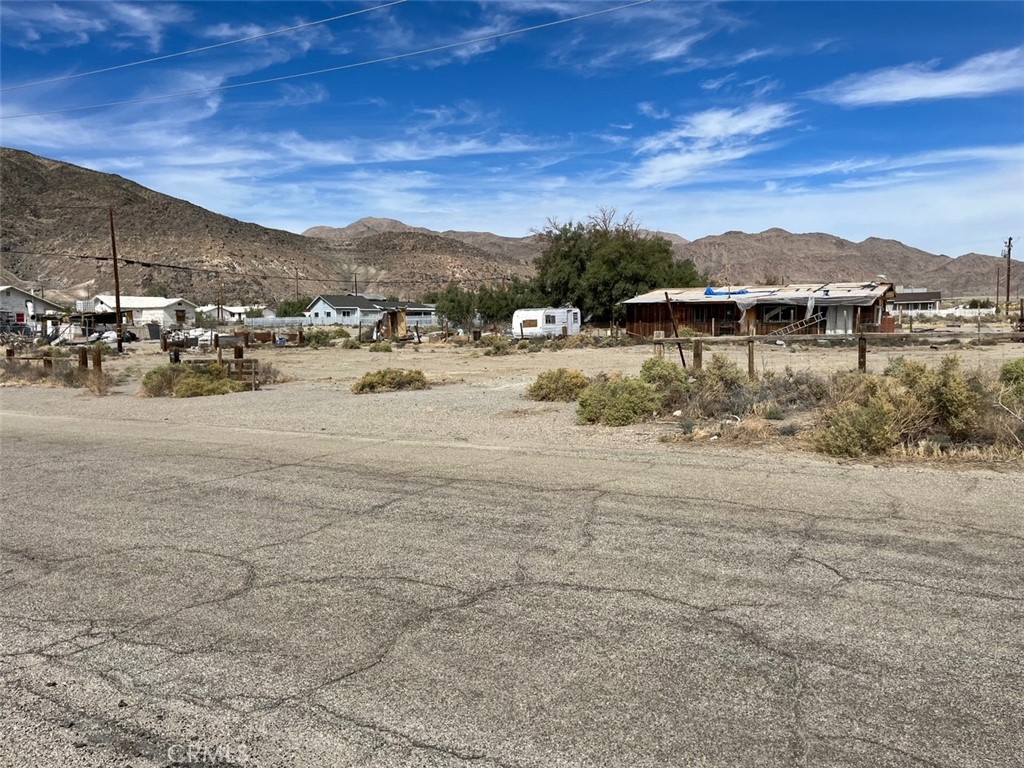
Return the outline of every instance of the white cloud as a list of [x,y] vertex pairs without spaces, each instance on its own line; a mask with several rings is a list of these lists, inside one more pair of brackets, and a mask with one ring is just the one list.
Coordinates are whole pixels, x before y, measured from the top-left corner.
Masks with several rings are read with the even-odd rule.
[[631,184],[636,187],[664,187],[696,180],[697,176],[708,169],[727,165],[750,155],[770,148],[770,144],[757,141],[763,136],[790,124],[793,114],[792,106],[784,104],[754,104],[749,107],[733,109],[711,109],[679,119],[675,127],[642,140],[637,149],[639,154],[651,155],[634,170]]
[[938,62],[912,63],[899,67],[848,76],[809,94],[821,100],[845,106],[859,106],[895,103],[929,99],[968,98],[1024,89],[1024,46],[1012,49],[992,52],[972,58],[957,66],[944,70],[938,68]]
[[132,3],[122,2],[75,4],[25,2],[21,3],[4,3],[1,9],[5,43],[42,51],[88,44],[97,35],[102,35],[107,45],[115,45],[143,42],[150,51],[159,51],[166,27],[189,20],[192,14],[183,7],[173,3]]
[[663,120],[669,118],[671,113],[667,110],[659,107],[650,102],[641,102],[637,104],[637,111],[644,116],[652,119]]

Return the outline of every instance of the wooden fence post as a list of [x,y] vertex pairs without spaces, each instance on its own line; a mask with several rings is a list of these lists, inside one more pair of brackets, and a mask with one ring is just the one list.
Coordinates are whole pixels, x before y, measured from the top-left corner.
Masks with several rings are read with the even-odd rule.
[[244,350],[242,346],[236,346],[233,348],[234,352],[234,359],[243,359],[244,355]]
[[102,371],[102,352],[101,348],[98,344],[93,347],[92,353],[93,361],[93,369],[98,373]]
[[754,356],[754,339],[751,335],[747,340],[748,373],[748,377],[752,381],[756,379]]
[[88,348],[84,346],[80,346],[78,349],[78,364],[80,368],[88,368]]
[[858,339],[858,369],[861,373],[866,372],[867,346],[867,338],[862,334]]
[[693,342],[692,355],[693,361],[693,368],[698,371],[702,369],[703,343],[701,339],[694,339]]

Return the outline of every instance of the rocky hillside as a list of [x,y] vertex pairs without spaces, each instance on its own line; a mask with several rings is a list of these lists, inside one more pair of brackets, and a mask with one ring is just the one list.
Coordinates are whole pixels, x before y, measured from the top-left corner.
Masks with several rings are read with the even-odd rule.
[[[333,238],[309,237],[235,220],[146,188],[120,176],[101,173],[5,147],[0,152],[0,272],[6,280],[28,287],[40,287],[68,301],[114,290],[108,208],[113,206],[122,293],[180,295],[198,303],[215,303],[222,292],[227,303],[271,302],[299,294],[340,293],[353,287],[412,299],[453,279],[499,282],[503,277],[531,272],[521,264],[503,267],[501,257],[421,229],[413,239],[399,221],[399,231],[382,235],[379,227],[361,226],[362,237],[343,242]],[[180,268],[142,266],[135,262],[167,264]]]
[[[722,284],[759,282],[781,283],[872,280],[881,275],[894,284],[940,290],[944,296],[992,296],[995,289],[995,271],[1006,260],[972,253],[956,258],[928,253],[894,240],[872,238],[856,243],[823,233],[795,234],[776,228],[755,234],[733,232],[702,238],[674,249],[679,257],[692,259],[700,270]],[[1024,264],[1019,270],[1024,275]]]
[[[42,287],[69,300],[113,291],[107,208],[113,206],[123,293],[181,295],[199,303],[214,303],[222,292],[228,303],[268,302],[301,294],[361,290],[414,299],[455,279],[470,288],[515,276],[530,277],[541,248],[538,237],[510,238],[484,232],[446,231],[440,233],[392,219],[365,218],[343,227],[318,226],[300,235],[238,221],[143,187],[120,176],[101,173],[11,149],[0,149],[0,279],[29,287]],[[881,274],[893,283],[942,291],[947,296],[992,296],[996,270],[1004,260],[973,253],[956,258],[931,254],[892,240],[870,238],[857,244],[828,234],[793,234],[777,228],[754,234],[732,232],[691,241],[673,233],[655,232],[669,240],[678,257],[692,259],[700,270],[722,284],[876,279]],[[1013,296],[1024,275],[1023,264],[1015,271]],[[177,267],[145,266],[134,262],[160,263]]]

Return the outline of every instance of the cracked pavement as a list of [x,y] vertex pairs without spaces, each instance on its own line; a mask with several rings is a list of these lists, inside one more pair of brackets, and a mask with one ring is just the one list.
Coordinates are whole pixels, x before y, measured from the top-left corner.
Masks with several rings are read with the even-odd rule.
[[[1008,472],[839,464],[808,456],[697,450],[657,444],[614,449],[602,444],[497,445],[367,437],[344,430],[275,433],[272,428],[147,419],[136,402],[119,418],[90,414],[88,400],[32,412],[26,394],[3,414],[3,561],[0,570],[0,763],[50,766],[207,765],[180,745],[227,747],[217,764],[257,766],[1005,766],[1024,765],[1024,474]],[[222,409],[250,407],[245,395],[221,399]],[[371,411],[396,400],[369,400]]]

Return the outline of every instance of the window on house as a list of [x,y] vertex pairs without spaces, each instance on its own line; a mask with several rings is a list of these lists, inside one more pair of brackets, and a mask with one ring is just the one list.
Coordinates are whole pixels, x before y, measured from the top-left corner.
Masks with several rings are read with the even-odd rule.
[[329,318],[333,315],[332,314],[330,311],[326,311],[325,313],[325,317],[328,318]]
[[319,318],[320,314],[319,312],[314,312],[313,314],[314,318]]
[[354,313],[350,310],[342,310],[340,313],[341,317],[346,318],[351,317]]
[[553,325],[557,322],[555,314],[544,314],[544,325]]

